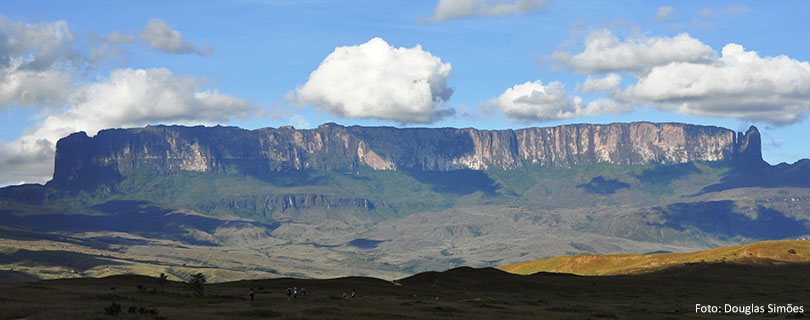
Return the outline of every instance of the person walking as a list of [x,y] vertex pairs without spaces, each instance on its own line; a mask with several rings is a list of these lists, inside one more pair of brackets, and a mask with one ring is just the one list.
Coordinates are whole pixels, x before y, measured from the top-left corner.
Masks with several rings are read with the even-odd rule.
[[304,287],[301,288],[302,300],[305,300],[306,296],[306,288]]
[[292,290],[292,289],[288,287],[286,290],[286,294],[288,298],[288,300],[291,300]]
[[252,305],[254,301],[254,297],[255,293],[253,288],[250,288],[249,292],[250,302]]

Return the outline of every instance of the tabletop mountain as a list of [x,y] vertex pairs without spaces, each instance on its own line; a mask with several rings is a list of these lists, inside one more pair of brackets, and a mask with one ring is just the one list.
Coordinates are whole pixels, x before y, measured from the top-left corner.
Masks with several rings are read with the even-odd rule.
[[0,266],[37,277],[95,276],[126,273],[167,274],[178,279],[205,270],[217,270],[211,281],[274,276],[326,277],[352,275],[398,278],[419,272],[463,266],[486,267],[563,255],[668,252],[681,252],[767,240],[799,238],[810,233],[810,160],[772,166],[762,160],[761,137],[755,126],[738,133],[725,128],[674,123],[630,123],[561,125],[556,127],[497,130],[342,126],[330,123],[302,131],[289,127],[246,130],[234,127],[149,126],[142,128],[102,130],[92,137],[80,131],[57,142],[53,179],[44,185],[13,186],[0,189]]

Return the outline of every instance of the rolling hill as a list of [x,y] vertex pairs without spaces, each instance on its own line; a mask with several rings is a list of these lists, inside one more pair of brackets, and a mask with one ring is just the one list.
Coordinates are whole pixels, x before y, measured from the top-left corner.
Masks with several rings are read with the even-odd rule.
[[758,242],[742,245],[717,248],[693,252],[677,253],[629,254],[589,255],[564,256],[501,266],[497,269],[516,274],[527,275],[543,272],[566,273],[591,276],[608,275],[639,274],[649,273],[683,265],[706,263],[729,263],[745,265],[779,265],[787,263],[810,263],[810,241],[800,240],[782,240]]

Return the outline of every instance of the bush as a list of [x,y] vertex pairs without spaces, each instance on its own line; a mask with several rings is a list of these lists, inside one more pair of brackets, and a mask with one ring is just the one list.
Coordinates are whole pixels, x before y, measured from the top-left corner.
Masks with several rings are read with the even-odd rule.
[[167,279],[168,277],[165,273],[161,273],[157,280],[157,282],[161,290],[164,290],[164,287],[167,282]]
[[197,273],[197,274],[192,275],[189,279],[187,283],[188,288],[193,291],[199,296],[203,296],[204,294],[204,290],[203,286],[206,282],[205,276],[201,273]]
[[110,306],[104,307],[104,311],[106,315],[114,316],[118,316],[121,313],[122,307],[121,305],[114,302],[112,302]]

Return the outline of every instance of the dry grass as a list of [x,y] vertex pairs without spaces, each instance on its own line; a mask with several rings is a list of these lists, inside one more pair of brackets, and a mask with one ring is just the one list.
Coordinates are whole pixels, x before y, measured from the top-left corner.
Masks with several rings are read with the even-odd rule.
[[640,255],[635,254],[589,255],[565,256],[507,265],[498,267],[498,269],[512,273],[526,275],[541,272],[557,272],[581,275],[606,275],[637,274],[646,273],[674,266],[692,263],[718,262],[750,264],[777,264],[789,262],[797,262],[810,263],[810,241],[792,240],[758,242],[744,245],[718,248],[694,252],[682,253],[667,253]]

